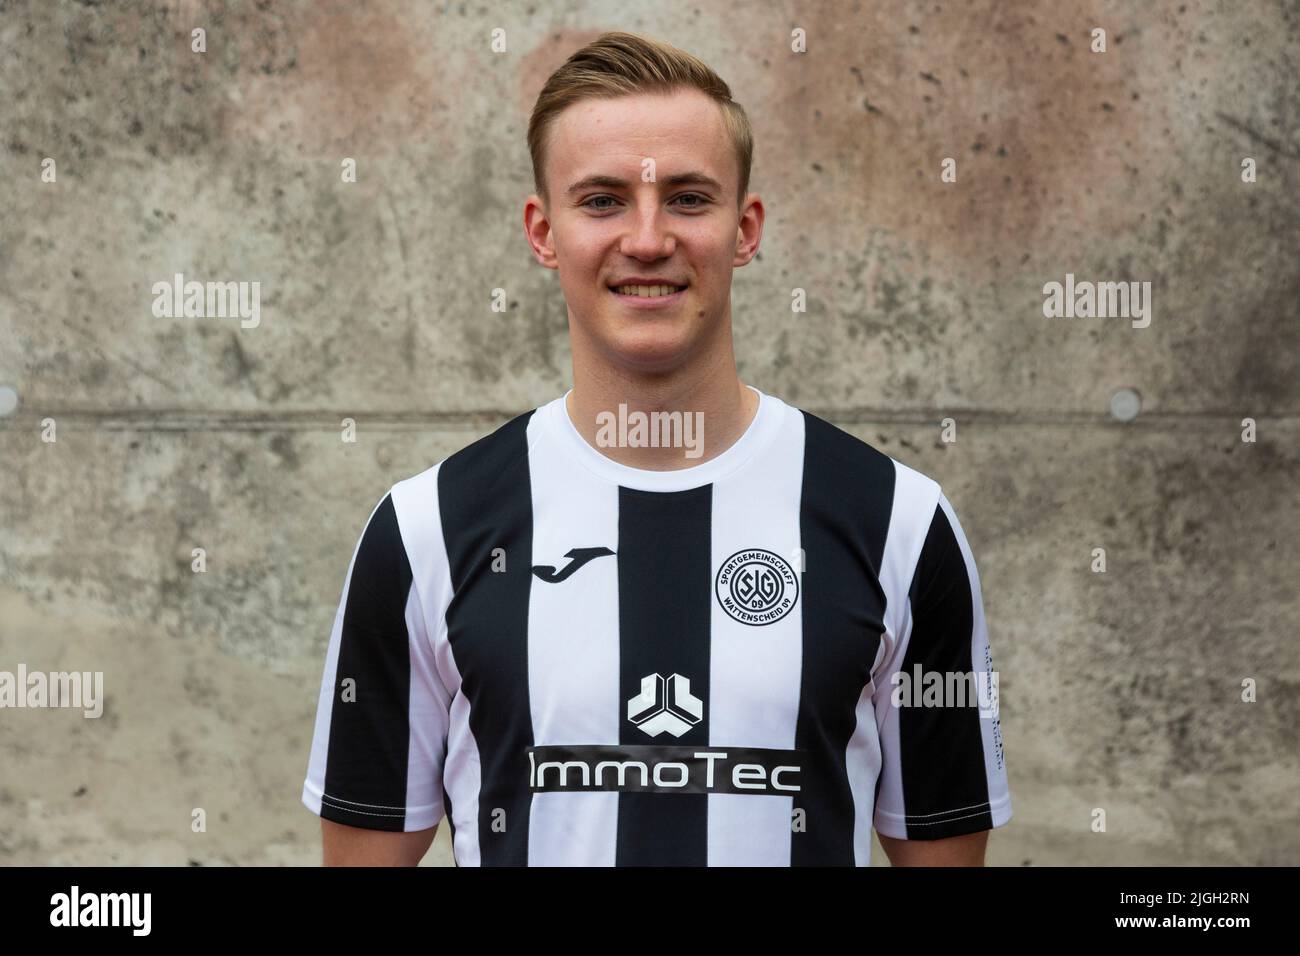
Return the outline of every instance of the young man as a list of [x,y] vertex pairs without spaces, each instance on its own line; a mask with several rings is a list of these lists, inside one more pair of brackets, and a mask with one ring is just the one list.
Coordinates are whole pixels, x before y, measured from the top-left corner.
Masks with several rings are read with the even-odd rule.
[[417,864],[446,816],[458,865],[868,865],[873,824],[894,864],[982,864],[987,832],[1012,816],[998,724],[975,707],[894,706],[895,674],[988,672],[991,668],[977,572],[962,529],[937,483],[830,425],[740,382],[732,355],[731,272],[757,254],[765,211],[747,189],[753,148],[747,119],[720,78],[689,54],[629,34],[608,34],[577,53],[547,80],[528,128],[537,192],[525,202],[524,229],[536,260],[558,273],[569,316],[575,387],[389,491],[374,510],[356,548],[331,636],[303,801],[323,819],[326,864]]

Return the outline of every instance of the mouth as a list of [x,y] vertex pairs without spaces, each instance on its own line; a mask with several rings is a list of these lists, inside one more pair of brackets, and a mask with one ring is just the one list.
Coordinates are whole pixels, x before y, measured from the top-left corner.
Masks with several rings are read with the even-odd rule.
[[683,299],[687,286],[671,284],[626,283],[608,286],[610,293],[626,305],[635,308],[664,308],[679,302]]

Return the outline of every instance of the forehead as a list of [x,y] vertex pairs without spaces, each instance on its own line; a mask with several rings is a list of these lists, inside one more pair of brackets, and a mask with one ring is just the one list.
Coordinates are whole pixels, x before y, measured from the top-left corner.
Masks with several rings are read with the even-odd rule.
[[725,184],[738,174],[731,159],[731,148],[719,105],[699,90],[684,90],[666,94],[639,94],[614,98],[589,98],[573,104],[556,117],[549,144],[547,165],[551,184],[561,189],[584,176],[599,173],[639,177],[643,158],[654,158],[657,168],[669,173],[680,167],[704,171]]

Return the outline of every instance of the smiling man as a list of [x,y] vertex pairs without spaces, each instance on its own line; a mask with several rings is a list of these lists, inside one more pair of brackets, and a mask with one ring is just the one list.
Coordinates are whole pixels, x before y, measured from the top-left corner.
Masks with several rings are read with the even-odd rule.
[[[549,78],[535,105],[528,136],[537,191],[524,204],[524,228],[536,261],[556,271],[568,309],[574,387],[418,475],[396,483],[373,510],[353,557],[329,645],[303,802],[322,817],[326,864],[416,864],[447,818],[458,865],[868,865],[873,827],[894,864],[982,864],[987,832],[1012,816],[996,709],[924,695],[923,707],[895,703],[897,675],[990,675],[991,663],[975,561],[949,501],[935,482],[822,420],[739,381],[732,348],[731,273],[757,254],[765,212],[748,188],[753,143],[747,119],[725,83],[694,56],[640,37],[615,32],[578,51]],[[678,441],[686,421],[703,423],[702,444]]]

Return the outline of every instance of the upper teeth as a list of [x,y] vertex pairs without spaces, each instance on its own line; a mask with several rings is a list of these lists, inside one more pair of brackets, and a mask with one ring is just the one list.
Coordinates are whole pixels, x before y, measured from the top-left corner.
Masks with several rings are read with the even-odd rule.
[[669,285],[626,285],[617,287],[615,291],[620,294],[650,297],[667,295],[677,291],[680,287]]

